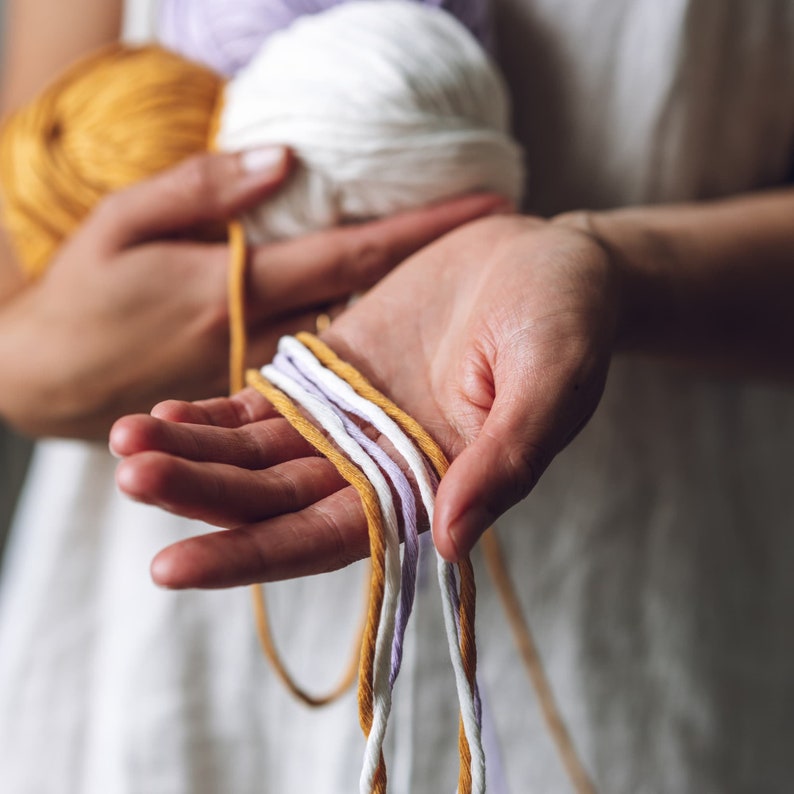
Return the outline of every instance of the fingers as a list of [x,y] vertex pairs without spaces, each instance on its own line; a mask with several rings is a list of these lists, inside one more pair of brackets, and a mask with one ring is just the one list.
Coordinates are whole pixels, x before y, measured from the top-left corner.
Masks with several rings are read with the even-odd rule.
[[366,556],[369,552],[366,522],[358,495],[352,487],[344,487],[322,500],[296,513],[276,517],[256,524],[195,537],[170,546],[159,553],[152,562],[151,573],[155,582],[168,588],[220,588],[304,576],[338,569]]
[[513,366],[502,365],[496,386],[496,397],[480,432],[472,443],[453,461],[438,490],[433,530],[436,547],[446,560],[455,561],[468,553],[484,531],[501,515],[528,495],[555,455],[567,445],[592,416],[604,387],[607,365],[596,366],[596,360],[575,359],[586,363],[565,363],[562,357],[553,365],[533,372],[531,367],[521,366],[521,359],[513,360]]
[[527,400],[513,400],[511,405],[504,399],[494,401],[492,409],[477,438],[453,461],[438,490],[433,526],[433,535],[436,548],[444,559],[455,562],[468,554],[483,532],[504,512],[527,496],[551,460],[549,435],[543,425],[533,424]]
[[394,267],[420,249],[458,226],[488,214],[507,210],[508,206],[503,198],[492,194],[476,194],[384,219],[354,226],[343,227],[259,248],[252,256],[250,294],[259,313],[276,301],[282,312],[333,302],[370,287]]
[[277,466],[255,471],[250,471],[220,463],[198,463],[158,452],[144,452],[122,462],[117,469],[116,478],[119,488],[133,499],[160,507],[183,516],[226,527],[254,522],[303,509],[345,486],[345,482],[330,463],[318,457],[289,460]]
[[[187,460],[226,464],[247,469],[258,469],[270,467],[291,459],[315,455],[313,448],[281,418],[274,418],[237,428],[220,427],[203,424],[189,424],[163,420],[143,414],[124,417],[115,423],[110,433],[110,448],[118,456],[136,456],[142,453],[154,451],[180,457]],[[134,457],[122,464],[128,471],[146,467],[147,463],[139,457]]]
[[164,421],[212,425],[231,428],[239,427],[273,417],[277,415],[272,407],[255,389],[247,388],[229,397],[220,397],[190,402],[178,400],[166,400],[154,406],[151,415]]
[[110,252],[141,242],[151,240],[196,226],[230,218],[257,203],[275,191],[287,177],[292,163],[292,155],[284,147],[270,147],[237,154],[210,154],[195,156],[152,178],[110,195],[102,201],[88,222],[100,226]]

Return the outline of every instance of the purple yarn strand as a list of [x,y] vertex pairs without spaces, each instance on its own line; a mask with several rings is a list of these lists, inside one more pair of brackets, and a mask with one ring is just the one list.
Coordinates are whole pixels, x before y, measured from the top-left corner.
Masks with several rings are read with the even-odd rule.
[[404,638],[414,601],[419,551],[419,542],[416,518],[416,501],[409,481],[398,465],[348,417],[348,413],[366,420],[364,416],[341,398],[326,389],[323,384],[314,380],[309,372],[302,367],[301,362],[282,353],[277,353],[272,363],[281,372],[299,383],[308,391],[330,405],[341,420],[347,432],[375,461],[392,482],[399,496],[404,528],[404,552],[402,566],[402,583],[392,646],[389,685],[392,689],[402,664]]

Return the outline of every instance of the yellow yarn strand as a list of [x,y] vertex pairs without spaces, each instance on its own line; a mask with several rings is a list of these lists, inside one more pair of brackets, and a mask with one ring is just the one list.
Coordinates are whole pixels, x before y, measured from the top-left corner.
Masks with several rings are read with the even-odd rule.
[[[345,693],[356,681],[359,666],[360,652],[367,620],[366,608],[355,638],[350,662],[336,685],[324,695],[313,695],[297,683],[281,657],[273,637],[267,607],[264,585],[255,584],[250,586],[250,591],[257,635],[261,649],[281,682],[298,700],[311,707],[322,707],[335,701]],[[245,360],[247,341],[244,306],[247,252],[242,224],[234,220],[229,225],[229,238],[230,252],[228,293],[229,297],[230,344],[230,378],[231,394],[239,391],[245,384]]]
[[[347,382],[359,395],[378,406],[406,432],[430,461],[440,479],[448,471],[449,464],[443,452],[429,433],[417,422],[373,386],[364,376],[348,363],[339,358],[335,352],[314,335],[305,332],[297,334],[297,339],[309,349],[323,365]],[[458,564],[460,579],[460,644],[466,677],[470,687],[474,689],[476,677],[475,609],[476,603],[476,590],[473,568],[467,555]],[[471,755],[461,719],[459,725],[459,746],[460,766],[458,788],[459,794],[470,794],[472,786],[471,773]]]
[[247,250],[243,225],[238,221],[231,221],[228,225],[229,257],[228,278],[228,302],[230,343],[229,362],[230,393],[234,394],[245,386],[245,363],[247,343],[247,335],[245,313],[245,287],[247,271]]
[[562,764],[575,791],[579,794],[596,794],[596,790],[585,769],[575,749],[572,739],[559,710],[528,623],[523,614],[518,596],[507,566],[494,526],[482,536],[482,547],[487,568],[496,587],[523,663],[536,694],[547,729],[555,745]]
[[[316,426],[306,419],[290,399],[255,370],[248,370],[247,383],[265,397],[273,406],[299,433],[334,465],[345,480],[355,488],[361,500],[368,527],[371,561],[370,596],[360,662],[358,699],[360,724],[365,735],[370,735],[373,719],[373,689],[375,648],[385,587],[385,545],[383,535],[383,522],[376,492],[366,476],[340,452],[333,445]],[[386,769],[382,754],[372,790],[376,794],[386,794]]]
[[[486,564],[501,601],[524,665],[538,699],[545,722],[567,775],[577,794],[596,794],[596,790],[579,757],[553,694],[528,623],[521,610],[520,603],[494,528],[483,535],[483,548]],[[356,369],[341,359],[317,337],[308,333],[301,333],[296,336],[323,364],[345,380],[362,396],[380,407],[410,435],[433,465],[441,478],[450,466],[443,453],[430,435],[412,418],[371,385]],[[474,581],[470,560],[466,558],[461,564],[461,647],[464,660],[471,659],[471,667],[467,666],[467,676],[473,686],[476,663],[474,639],[474,591],[467,591]],[[459,745],[462,764],[470,754],[461,726],[459,733]],[[464,787],[461,780],[458,788],[462,794]]]
[[[325,695],[312,695],[298,685],[284,664],[273,640],[262,585],[253,585],[250,589],[257,628],[258,638],[263,651],[283,685],[298,699],[309,707],[322,707],[335,701],[349,689],[358,677],[361,652],[367,617],[366,610],[357,630],[353,654],[338,683]],[[370,585],[367,583],[367,597]]]

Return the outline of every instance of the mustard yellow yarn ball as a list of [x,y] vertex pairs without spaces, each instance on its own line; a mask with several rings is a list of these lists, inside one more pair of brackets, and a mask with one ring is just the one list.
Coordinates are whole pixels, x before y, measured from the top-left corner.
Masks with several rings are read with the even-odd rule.
[[22,264],[28,273],[35,276],[44,270],[57,249],[106,194],[146,178],[209,146],[224,79],[206,68],[156,46],[134,48],[114,45],[73,65],[33,102],[8,118],[0,132],[0,184],[3,219]]

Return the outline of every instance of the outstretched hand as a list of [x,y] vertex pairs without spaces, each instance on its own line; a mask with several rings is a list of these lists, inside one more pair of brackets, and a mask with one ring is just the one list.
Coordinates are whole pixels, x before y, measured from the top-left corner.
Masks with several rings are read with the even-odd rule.
[[[619,305],[615,265],[597,240],[572,224],[517,217],[490,217],[456,230],[407,260],[332,324],[322,338],[432,434],[453,463],[438,490],[433,530],[436,547],[450,561],[467,553],[490,523],[528,494],[548,464],[588,420],[599,401],[611,355]],[[121,489],[133,498],[224,527],[227,531],[191,538],[160,552],[151,568],[156,581],[170,587],[220,587],[308,574],[338,568],[368,553],[366,523],[356,495],[327,461],[317,456],[255,391],[247,390],[233,397],[193,403],[171,401],[158,405],[150,416],[129,416],[116,423],[111,434],[112,450],[124,457],[116,478]]]

